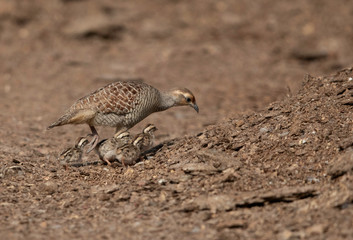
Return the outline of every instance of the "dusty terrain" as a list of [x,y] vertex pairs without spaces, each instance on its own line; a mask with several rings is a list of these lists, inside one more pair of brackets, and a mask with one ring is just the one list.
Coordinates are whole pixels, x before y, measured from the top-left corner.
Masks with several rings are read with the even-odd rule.
[[[353,3],[349,1],[276,1],[272,0],[246,1],[203,1],[171,0],[136,1],[52,0],[13,1],[1,0],[0,7],[0,239],[260,239],[353,239],[353,139],[352,134],[353,72],[350,68],[353,64]],[[198,115],[190,108],[176,108],[150,116],[131,131],[138,132],[148,122],[158,126],[156,146],[142,162],[129,168],[111,167],[103,164],[64,169],[57,160],[58,153],[89,131],[88,126],[66,126],[47,131],[46,127],[55,120],[78,98],[110,82],[125,79],[140,79],[160,89],[182,86],[191,89],[196,96],[200,111]],[[111,128],[98,128],[103,138],[114,134]],[[97,156],[93,153],[84,157],[84,161],[97,160]]]

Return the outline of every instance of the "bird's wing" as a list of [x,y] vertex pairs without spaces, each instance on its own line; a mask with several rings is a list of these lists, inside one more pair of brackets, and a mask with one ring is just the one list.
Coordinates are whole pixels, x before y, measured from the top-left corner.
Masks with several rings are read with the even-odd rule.
[[140,102],[141,98],[141,94],[146,86],[148,87],[148,85],[131,81],[129,82],[115,82],[108,85],[99,89],[92,93],[78,100],[75,105],[76,109],[94,108],[99,112],[106,114],[113,113],[119,115],[125,115],[133,111],[133,110]]

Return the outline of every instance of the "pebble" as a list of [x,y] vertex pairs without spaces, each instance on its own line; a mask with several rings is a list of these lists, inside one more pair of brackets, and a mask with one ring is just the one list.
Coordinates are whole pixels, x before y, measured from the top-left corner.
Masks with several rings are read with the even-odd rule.
[[312,184],[320,182],[320,180],[318,178],[314,177],[310,177],[312,176],[308,177],[307,176],[306,182],[308,183],[312,183]]
[[261,132],[259,133],[265,133],[269,132],[269,129],[265,127],[263,129],[262,127],[259,131]]
[[158,182],[159,185],[166,185],[167,181],[168,180],[163,179],[159,179]]
[[217,170],[214,166],[208,164],[200,163],[188,163],[190,164],[185,164],[182,169],[183,169],[184,172],[190,174],[196,174],[199,172],[205,173],[208,174],[212,174],[218,171]]
[[51,195],[55,193],[56,191],[57,193],[58,185],[54,182],[50,181],[46,181],[46,182],[40,184],[39,186],[39,190],[43,193],[49,195]]

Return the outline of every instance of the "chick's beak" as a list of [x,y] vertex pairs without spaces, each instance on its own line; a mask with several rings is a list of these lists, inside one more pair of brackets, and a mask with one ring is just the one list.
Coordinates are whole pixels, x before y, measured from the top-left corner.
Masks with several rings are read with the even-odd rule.
[[196,103],[192,103],[190,104],[192,108],[194,108],[197,113],[199,113],[199,108],[197,104]]

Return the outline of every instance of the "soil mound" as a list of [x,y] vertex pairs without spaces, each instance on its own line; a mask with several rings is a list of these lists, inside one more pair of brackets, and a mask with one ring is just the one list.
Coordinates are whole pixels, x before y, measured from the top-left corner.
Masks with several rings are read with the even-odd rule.
[[343,238],[353,236],[353,231],[351,227],[353,194],[353,140],[352,136],[353,74],[352,69],[346,69],[332,76],[318,77],[306,76],[301,89],[298,93],[279,102],[274,102],[262,111],[236,117],[209,127],[199,134],[162,143],[150,150],[143,161],[129,168],[115,168],[102,165],[63,169],[55,158],[55,152],[45,153],[35,149],[29,154],[2,147],[1,151],[5,159],[0,173],[1,189],[1,228],[7,239],[13,238],[46,236],[54,238],[83,237],[105,238],[166,239],[243,239]]

